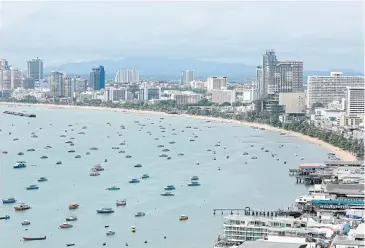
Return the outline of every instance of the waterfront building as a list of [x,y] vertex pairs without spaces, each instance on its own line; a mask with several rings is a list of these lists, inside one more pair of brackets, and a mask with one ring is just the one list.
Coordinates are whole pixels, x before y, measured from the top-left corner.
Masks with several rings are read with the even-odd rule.
[[194,71],[192,70],[185,70],[181,72],[181,81],[180,79],[181,84],[188,84],[193,81],[195,80],[195,78]]
[[256,68],[256,79],[255,84],[256,82],[257,98],[259,99],[264,98],[266,97],[265,93],[266,94],[264,82],[263,77],[263,69],[261,65],[258,65]]
[[188,91],[173,91],[169,93],[170,95],[170,99],[176,101],[177,104],[180,105],[197,104],[203,97],[203,95]]
[[207,89],[207,85],[206,81],[196,80],[194,80],[190,82],[191,87],[194,89],[205,90]]
[[99,67],[95,68],[93,68],[91,73],[90,74],[90,86],[93,90],[97,90],[104,89],[105,87],[105,71],[103,66],[101,64]]
[[207,78],[207,89],[209,92],[213,90],[216,90],[227,89],[228,80],[227,77],[222,77],[212,76]]
[[307,84],[307,100],[308,108],[311,108],[314,103],[320,103],[325,106],[330,103],[334,101],[341,101],[342,99],[347,97],[347,87],[364,87],[365,80],[363,76],[344,76],[342,72],[331,72],[330,76],[309,76]]
[[117,72],[114,81],[116,83],[139,83],[140,81],[139,71],[138,70],[130,69],[122,69]]
[[235,102],[236,102],[236,91],[234,90],[219,90],[213,89],[211,92],[212,95],[211,100],[214,103],[222,104],[226,102],[230,103],[231,104]]
[[161,98],[161,89],[160,87],[156,87],[148,86],[144,85],[146,86],[141,86],[139,89],[138,95],[138,99],[144,101],[157,100]]
[[74,91],[80,93],[78,92],[83,92],[87,90],[87,80],[80,77],[81,76],[77,76],[73,78],[75,86]]
[[9,91],[22,87],[23,81],[22,71],[13,67],[9,66],[10,67],[5,67],[1,69],[0,70],[0,89],[2,90]]
[[104,101],[114,101],[112,102],[126,101],[128,98],[128,89],[125,87],[119,87],[121,88],[113,87],[106,87],[104,91]]
[[242,89],[242,102],[246,103],[250,103],[256,100],[258,95],[257,92],[257,90],[253,87],[249,88],[246,88]]
[[54,71],[50,73],[50,79],[49,83],[50,95],[52,97],[63,97],[64,95],[64,75],[62,72],[56,71]]
[[37,82],[41,81],[43,78],[43,60],[38,58],[27,61],[27,77],[29,78],[33,78],[35,82],[36,80]]
[[275,52],[273,49],[269,49],[265,51],[267,52],[263,55],[263,60],[262,75],[263,81],[262,86],[263,84],[262,91],[262,95],[267,95],[269,91],[269,87],[274,84],[274,75],[276,68],[277,60]]
[[283,92],[279,93],[279,105],[283,105],[286,114],[304,114],[306,109],[305,102],[305,93],[303,92]]
[[75,84],[73,78],[69,77],[65,77],[64,79],[63,86],[64,88],[63,92],[64,92],[63,96],[69,98],[73,97],[75,90]]
[[347,114],[351,115],[352,114],[364,114],[365,112],[365,96],[364,91],[365,93],[365,88],[363,87],[347,87],[347,102],[346,106]]

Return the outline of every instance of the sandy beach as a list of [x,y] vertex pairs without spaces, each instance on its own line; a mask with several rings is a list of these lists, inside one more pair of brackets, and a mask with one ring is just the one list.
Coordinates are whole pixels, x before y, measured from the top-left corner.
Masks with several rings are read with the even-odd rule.
[[[243,121],[232,120],[206,116],[184,115],[174,115],[177,116],[181,116],[215,122],[220,122],[229,123],[260,128],[263,128],[270,131],[280,132],[287,133],[285,134],[302,139],[307,141],[315,145],[323,147],[336,154],[341,160],[346,161],[357,161],[356,157],[349,152],[341,149],[323,141],[309,136],[304,135],[300,133],[289,131],[282,129],[259,123],[241,122]],[[34,106],[50,108],[54,109],[61,108],[91,110],[97,110],[121,112],[130,113],[140,114],[169,115],[169,114],[162,112],[147,111],[141,110],[124,109],[120,109],[100,107],[77,106],[65,105],[39,104],[12,103],[1,102],[0,105],[29,106]]]

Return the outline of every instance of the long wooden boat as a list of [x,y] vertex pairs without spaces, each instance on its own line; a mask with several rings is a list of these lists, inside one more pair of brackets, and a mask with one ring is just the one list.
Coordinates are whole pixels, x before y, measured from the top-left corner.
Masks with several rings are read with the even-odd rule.
[[46,239],[46,236],[42,237],[29,237],[31,238],[27,237],[23,237],[23,240],[26,241],[42,240],[44,240]]

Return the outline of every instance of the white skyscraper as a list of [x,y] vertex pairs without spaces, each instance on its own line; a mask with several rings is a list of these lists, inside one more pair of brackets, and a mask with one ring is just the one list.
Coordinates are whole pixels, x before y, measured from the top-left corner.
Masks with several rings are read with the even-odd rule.
[[122,70],[124,69],[117,71],[114,81],[116,83],[137,83],[140,81],[139,76],[139,72],[138,70],[130,69]]
[[64,74],[60,72],[56,71],[54,71],[50,73],[50,80],[49,85],[50,93],[51,97],[60,97],[64,96]]
[[193,70],[184,70],[183,72],[182,70],[181,77],[181,84],[188,84],[193,81],[194,81],[195,77],[194,72]]
[[219,77],[214,76],[207,78],[207,90],[209,91],[216,90],[227,89],[227,84],[228,82],[227,77]]
[[10,67],[8,67],[0,69],[0,90],[4,90],[7,91],[22,87],[23,78],[21,70]]

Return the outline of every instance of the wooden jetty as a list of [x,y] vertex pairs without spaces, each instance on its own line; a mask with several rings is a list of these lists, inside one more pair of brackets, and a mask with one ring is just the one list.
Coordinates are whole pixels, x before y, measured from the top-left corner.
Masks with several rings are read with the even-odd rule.
[[279,210],[273,210],[275,211],[269,210],[253,210],[249,207],[244,207],[246,208],[225,208],[213,209],[213,215],[216,215],[216,212],[220,212],[222,216],[225,212],[228,212],[231,216],[235,213],[238,215],[250,216],[265,217],[289,216],[292,216],[297,217],[303,214],[299,211],[293,211],[287,210],[289,211]]
[[34,118],[37,116],[34,114],[29,114],[18,112],[9,111],[5,111],[2,113],[7,114],[18,116],[27,117]]

